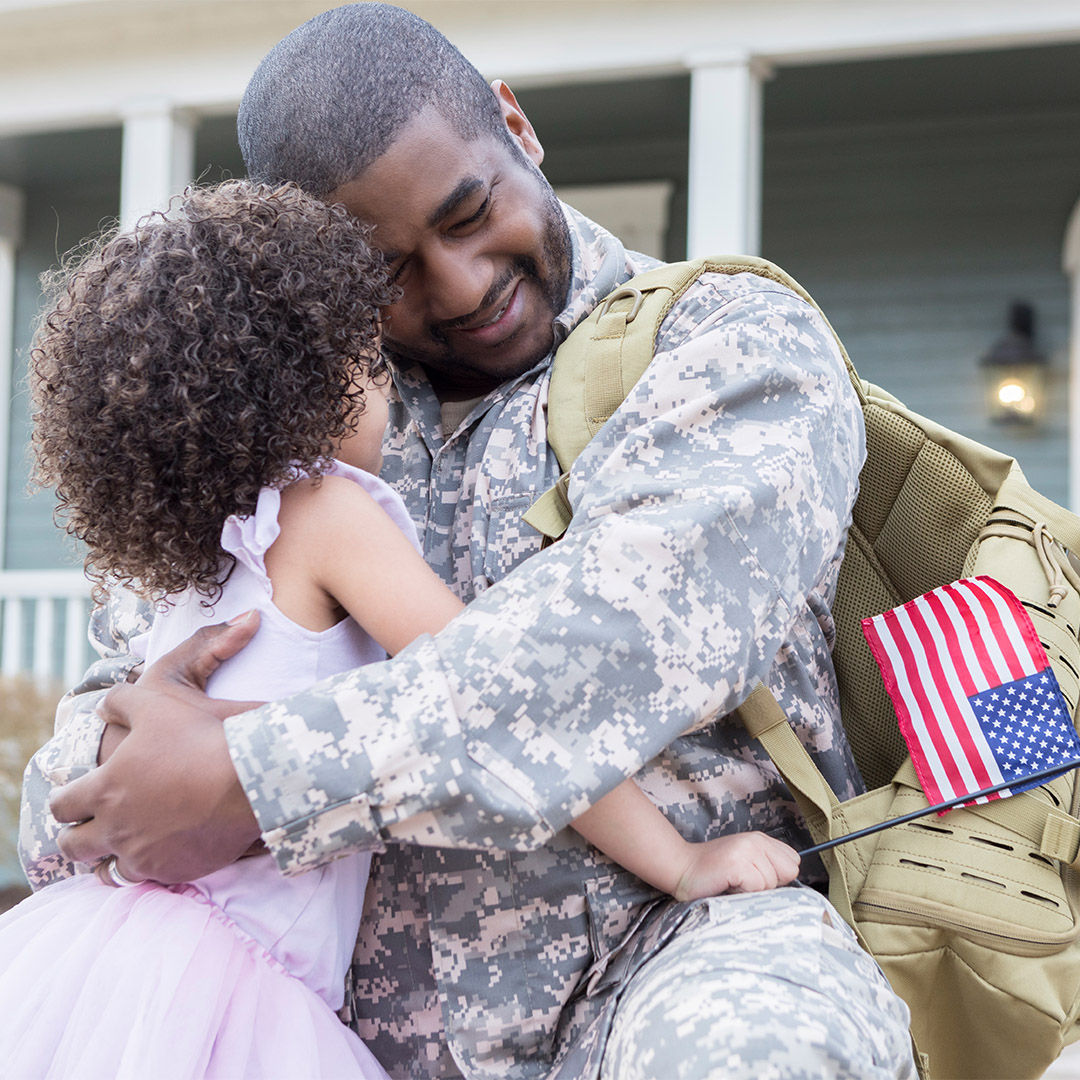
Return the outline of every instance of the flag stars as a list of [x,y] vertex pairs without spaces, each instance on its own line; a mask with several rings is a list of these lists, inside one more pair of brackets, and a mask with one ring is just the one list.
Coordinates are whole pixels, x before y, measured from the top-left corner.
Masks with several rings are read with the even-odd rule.
[[[868,621],[867,638],[880,644],[887,657],[874,650],[898,708],[903,704],[913,716],[913,731],[907,743],[920,774],[930,776],[946,798],[974,791],[976,787],[954,787],[955,774],[1000,776],[1014,793],[1046,781],[1031,777],[1041,771],[1064,769],[1080,761],[1080,739],[1070,723],[1069,709],[1044,655],[1032,640],[1031,625],[1021,605],[996,584],[980,577],[965,580],[963,590],[949,585],[929,595],[942,597],[942,605],[923,604],[920,620],[903,614],[906,606]],[[972,638],[970,611],[979,618],[986,645],[976,664],[965,642]],[[1030,675],[1014,679],[1003,660],[1015,654],[1020,663],[1040,668]],[[893,654],[914,657],[917,666],[892,664]],[[930,702],[929,711],[916,707],[919,702]]]

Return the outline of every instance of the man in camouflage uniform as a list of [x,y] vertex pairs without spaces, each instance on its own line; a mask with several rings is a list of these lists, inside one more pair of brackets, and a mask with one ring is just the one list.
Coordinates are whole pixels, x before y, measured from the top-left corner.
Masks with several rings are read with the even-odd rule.
[[[217,628],[100,703],[102,688],[125,680],[134,662],[124,644],[148,614],[120,595],[93,623],[103,658],[69,704],[64,726],[28,771],[22,851],[35,887],[72,872],[73,864],[117,852],[127,875],[183,880],[229,861],[260,833],[286,873],[301,872],[351,850],[377,850],[352,972],[351,1021],[394,1077],[543,1077],[911,1077],[906,1010],[827,902],[805,885],[685,904],[660,895],[585,844],[566,823],[631,774],[685,835],[697,839],[753,828],[805,845],[806,832],[770,761],[728,714],[763,678],[841,797],[854,793],[857,775],[841,731],[830,656],[831,602],[863,453],[862,421],[832,335],[809,304],[756,276],[704,275],[662,323],[653,365],[575,465],[569,490],[575,518],[564,540],[545,550],[520,515],[559,475],[545,432],[552,350],[607,292],[653,263],[555,200],[538,170],[541,146],[506,86],[494,83],[495,122],[476,122],[477,74],[426,24],[392,8],[363,4],[324,14],[292,34],[261,65],[241,107],[241,137],[253,176],[295,179],[373,222],[403,291],[385,326],[397,373],[384,473],[410,505],[430,562],[470,606],[438,637],[420,639],[389,662],[334,678],[302,695],[228,718],[224,738],[205,698],[176,682],[174,669],[199,676],[241,644],[250,627]],[[352,113],[395,79],[407,88],[404,108],[368,159],[320,162],[304,137],[348,139]],[[132,731],[99,770],[102,719]],[[80,777],[54,801],[63,832],[44,809],[49,786]],[[472,95],[454,84],[457,63]]]

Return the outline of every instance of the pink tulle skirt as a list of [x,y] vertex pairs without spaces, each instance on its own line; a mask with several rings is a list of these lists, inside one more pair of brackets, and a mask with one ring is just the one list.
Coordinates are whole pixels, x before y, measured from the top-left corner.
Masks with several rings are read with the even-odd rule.
[[0,1076],[17,1080],[60,1078],[75,1080],[170,1080],[176,1078],[291,1080],[384,1080],[386,1075],[367,1048],[319,996],[292,975],[193,888],[175,892],[152,884],[120,889],[102,885],[95,876],[84,876],[61,882],[32,896],[0,918]]

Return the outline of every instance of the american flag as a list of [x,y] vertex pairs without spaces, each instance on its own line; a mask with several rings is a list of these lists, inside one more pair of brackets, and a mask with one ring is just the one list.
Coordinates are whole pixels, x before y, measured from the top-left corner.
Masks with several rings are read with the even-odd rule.
[[1080,762],[1080,743],[1065,701],[1028,613],[1013,593],[991,577],[980,576],[945,585],[883,614],[863,620],[863,630],[891,698],[918,777],[930,804],[940,803],[1015,779],[1017,783],[988,798],[1004,797],[1044,783],[1045,779],[1023,784],[1025,778],[1059,764],[1065,769]]

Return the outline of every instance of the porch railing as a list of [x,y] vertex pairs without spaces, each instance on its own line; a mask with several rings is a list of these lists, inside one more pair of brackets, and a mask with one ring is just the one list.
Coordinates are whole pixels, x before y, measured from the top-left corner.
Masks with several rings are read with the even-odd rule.
[[77,682],[90,662],[91,652],[87,638],[87,625],[90,606],[90,586],[81,571],[6,571],[0,572],[0,675],[29,674],[42,683],[53,682],[69,687]]

